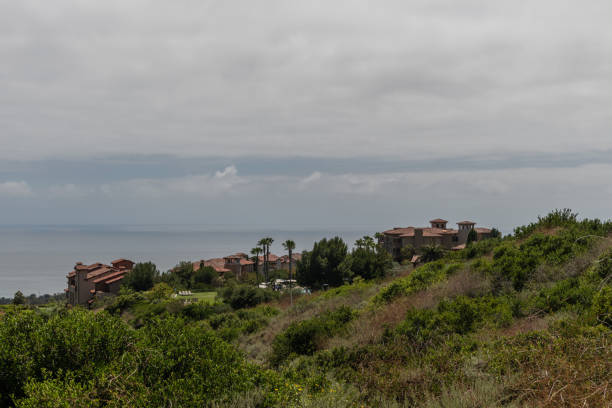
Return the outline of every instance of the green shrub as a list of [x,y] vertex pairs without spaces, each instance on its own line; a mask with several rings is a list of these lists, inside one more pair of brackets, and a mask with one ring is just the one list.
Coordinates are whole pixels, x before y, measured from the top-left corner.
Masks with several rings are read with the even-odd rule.
[[320,349],[321,341],[341,331],[355,317],[355,313],[349,306],[342,306],[333,311],[329,311],[314,318],[291,324],[288,328],[274,339],[270,361],[274,365],[278,365],[296,355],[311,355],[316,351]]
[[597,262],[597,265],[595,269],[597,273],[601,279],[606,279],[612,272],[612,250],[610,250],[600,256]]
[[253,307],[261,303],[277,299],[279,297],[279,293],[271,290],[258,288],[248,285],[237,285],[233,286],[229,286],[220,292],[224,302],[230,304],[232,308],[237,309],[251,307]]
[[400,296],[405,296],[416,291],[423,290],[432,285],[443,280],[449,275],[457,271],[463,265],[458,263],[447,263],[440,259],[439,261],[431,262],[418,268],[407,277],[395,280],[391,284],[380,291],[373,299],[374,304],[388,303]]
[[455,299],[441,301],[435,309],[409,309],[405,320],[396,328],[396,333],[408,338],[420,347],[440,342],[444,337],[454,334],[461,335],[472,332],[486,322],[492,322],[497,327],[503,327],[510,324],[517,310],[512,299],[505,297],[492,297],[470,298],[461,295]]
[[592,310],[597,321],[597,322],[607,326],[607,327],[612,328],[612,288],[609,286],[605,286],[596,294],[593,300]]
[[122,287],[118,296],[111,298],[111,303],[106,306],[105,310],[112,314],[119,315],[125,310],[144,300],[146,298],[139,292],[134,292],[126,287]]
[[568,309],[572,307],[576,308],[580,311],[589,308],[596,290],[594,286],[586,284],[583,280],[576,278],[572,278],[558,282],[549,288],[542,289],[538,294],[535,300],[535,306],[539,311],[543,311],[547,313],[552,313],[564,309]]
[[54,315],[50,318],[46,319],[32,311],[20,311],[9,313],[2,317],[0,328],[0,390],[1,402],[6,406],[9,396],[13,395],[17,398],[23,396],[25,384],[29,381],[42,380],[45,372],[63,372],[77,370],[76,379],[83,380],[90,378],[98,367],[104,366],[113,360],[120,357],[130,348],[134,340],[134,335],[127,325],[118,318],[103,312],[94,314],[77,308],[70,311]]

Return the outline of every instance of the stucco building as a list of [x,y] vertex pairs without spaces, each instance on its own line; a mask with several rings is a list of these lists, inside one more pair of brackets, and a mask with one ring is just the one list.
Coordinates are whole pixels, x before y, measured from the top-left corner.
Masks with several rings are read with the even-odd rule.
[[118,259],[111,262],[111,265],[96,263],[89,265],[85,265],[81,262],[77,262],[73,270],[67,276],[68,286],[65,290],[67,298],[67,302],[72,305],[77,305],[88,306],[95,300],[96,296],[102,296],[108,294],[118,294],[123,278],[133,269],[134,262],[126,259]]
[[250,260],[247,254],[243,253],[236,253],[236,254],[224,257],[224,268],[230,270],[236,276],[240,278],[245,277],[248,273],[252,273],[254,270],[254,262]]
[[470,231],[474,230],[476,233],[476,240],[479,240],[491,237],[492,230],[488,228],[476,228],[476,223],[471,221],[462,221],[457,223],[458,229],[447,228],[448,221],[440,218],[438,218],[430,221],[430,227],[397,227],[383,232],[380,241],[384,248],[392,255],[393,259],[397,261],[401,260],[401,250],[405,247],[411,246],[418,252],[421,247],[432,244],[441,246],[446,249],[457,250],[465,248]]

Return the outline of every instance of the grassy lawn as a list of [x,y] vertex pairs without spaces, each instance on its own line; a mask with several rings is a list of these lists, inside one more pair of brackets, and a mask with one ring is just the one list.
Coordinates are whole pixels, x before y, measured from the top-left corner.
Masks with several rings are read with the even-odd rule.
[[197,298],[199,302],[200,301],[204,301],[209,303],[213,303],[215,301],[217,294],[217,292],[213,291],[209,291],[207,292],[193,292],[192,295],[186,297],[191,298]]

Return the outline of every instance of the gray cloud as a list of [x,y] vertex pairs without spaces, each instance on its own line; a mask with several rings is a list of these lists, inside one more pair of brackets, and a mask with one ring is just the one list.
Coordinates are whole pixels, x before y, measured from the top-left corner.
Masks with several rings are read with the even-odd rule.
[[554,208],[570,207],[589,217],[608,218],[612,189],[607,186],[612,164],[594,164],[575,167],[567,167],[426,171],[411,171],[372,173],[329,173],[316,171],[307,175],[283,175],[241,174],[238,168],[231,166],[207,173],[161,178],[137,178],[98,184],[42,186],[30,192],[35,198],[21,197],[18,202],[0,200],[0,224],[25,223],[64,223],[95,224],[118,223],[262,225],[367,225],[373,229],[412,224],[419,225],[426,221],[421,218],[442,216],[453,221],[471,217],[483,225],[494,225],[508,232],[516,225],[522,224]]
[[269,0],[264,3],[243,1],[75,0],[0,1],[0,223],[121,223],[352,224],[391,225],[421,224],[424,213],[450,219],[471,218],[507,229],[556,207],[572,207],[585,215],[606,218],[612,192],[607,186],[612,167],[611,115],[612,95],[612,30],[609,25],[612,3],[600,0],[579,3],[571,0],[512,1],[456,0],[321,1]]
[[519,1],[509,2],[433,0],[371,2],[363,0],[339,2],[278,0],[261,3],[234,1],[59,1],[0,1],[0,120],[1,158],[42,158],[89,157],[102,154],[163,154],[236,157],[247,155],[337,157],[369,156],[409,158],[530,151],[566,152],[611,149],[609,107],[612,101],[612,33],[608,21],[612,4],[602,0],[579,3],[567,0]]

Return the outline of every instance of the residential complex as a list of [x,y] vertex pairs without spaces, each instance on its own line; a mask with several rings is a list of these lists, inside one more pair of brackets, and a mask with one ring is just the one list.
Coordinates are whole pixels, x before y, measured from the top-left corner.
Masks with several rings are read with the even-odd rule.
[[[237,253],[221,258],[215,258],[207,260],[201,260],[193,262],[193,267],[194,271],[199,270],[201,266],[207,267],[211,267],[221,276],[230,272],[240,279],[255,271],[255,263],[246,253]],[[270,254],[267,264],[269,270],[289,270],[289,259],[288,255],[278,256],[274,254]],[[292,256],[292,266],[295,271],[297,261],[301,259],[301,253],[294,253]],[[259,271],[261,272],[264,267],[264,257],[259,255],[258,260]]]
[[131,272],[134,262],[126,259],[117,259],[109,265],[99,263],[95,263],[91,265],[85,265],[81,262],[77,262],[73,270],[67,276],[68,282],[68,286],[65,290],[68,303],[72,305],[79,305],[88,306],[98,297],[108,294],[117,294],[120,288],[121,282],[127,273]]
[[402,256],[401,252],[402,248],[410,246],[418,252],[423,246],[432,244],[441,246],[446,249],[457,250],[465,248],[469,234],[472,230],[476,232],[476,240],[479,240],[491,237],[492,230],[488,228],[476,228],[476,223],[471,221],[462,221],[457,223],[458,229],[452,229],[447,227],[448,221],[443,219],[438,218],[430,221],[430,227],[397,227],[383,232],[380,242],[396,261],[401,260]]

